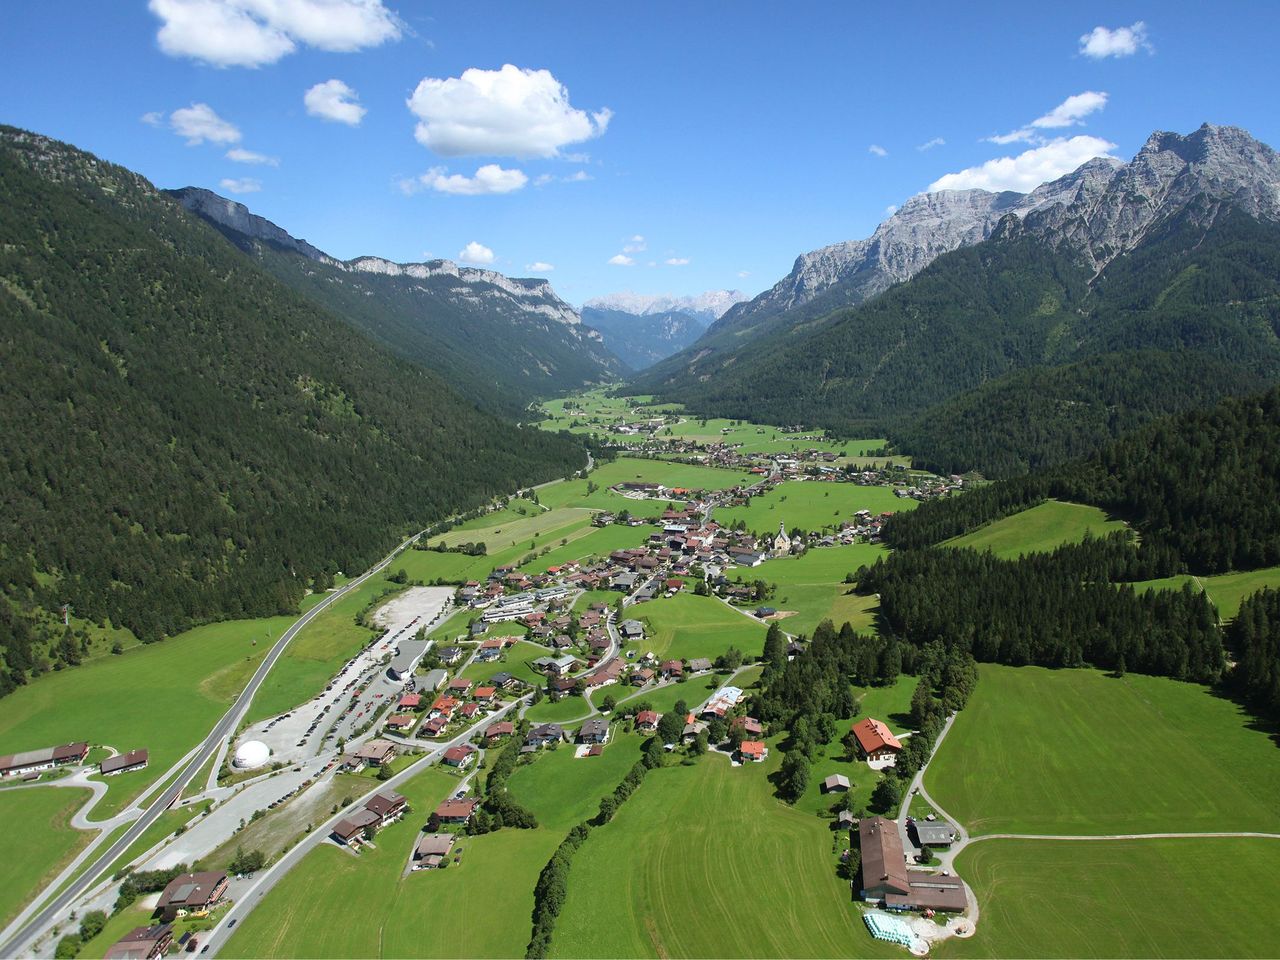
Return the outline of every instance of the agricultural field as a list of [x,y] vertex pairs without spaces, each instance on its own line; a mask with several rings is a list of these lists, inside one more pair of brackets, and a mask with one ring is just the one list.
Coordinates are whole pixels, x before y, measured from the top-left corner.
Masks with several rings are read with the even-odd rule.
[[[545,682],[545,677],[537,673],[528,665],[531,661],[552,654],[548,649],[527,641],[521,641],[506,649],[499,660],[484,662],[473,662],[457,676],[481,684],[498,673],[506,672],[528,683]],[[495,636],[502,635],[500,624],[492,631]]]
[[993,522],[964,535],[945,542],[944,546],[990,551],[1000,558],[1011,559],[1030,553],[1050,551],[1063,544],[1082,542],[1087,532],[1094,537],[1104,536],[1127,527],[1123,522],[1111,519],[1099,508],[1066,502],[1050,500],[1031,508]]
[[[575,504],[573,509],[555,510],[550,509],[508,521],[499,521],[463,530],[455,529],[429,541],[430,545],[444,544],[449,547],[468,542],[484,542],[491,555],[522,544],[527,548],[530,542],[542,546],[575,530],[589,528],[591,513]],[[557,487],[548,488],[547,493]]]
[[775,596],[766,602],[778,610],[792,614],[779,620],[782,630],[794,634],[810,634],[823,619],[830,619],[838,627],[849,621],[856,630],[871,630],[877,603],[874,597],[856,595],[844,580],[846,575],[887,555],[888,549],[878,544],[852,544],[832,547],[813,548],[800,555],[769,560],[754,569],[738,571],[746,581],[761,579],[776,585]]
[[245,921],[228,946],[229,955],[267,957],[356,956],[399,957],[486,957],[523,956],[530,936],[534,885],[541,870],[570,827],[594,813],[600,797],[612,790],[639,756],[639,738],[624,736],[606,748],[601,758],[575,760],[567,747],[541,754],[532,764],[519,766],[509,782],[511,793],[537,815],[540,826],[533,830],[505,830],[479,837],[462,837],[461,863],[445,870],[403,874],[425,813],[455,786],[458,780],[435,769],[413,779],[402,791],[414,805],[416,813],[379,833],[376,850],[367,850],[358,858],[325,846],[309,854]]
[[1236,572],[1200,577],[1186,574],[1162,579],[1133,583],[1134,588],[1138,590],[1165,589],[1180,589],[1188,583],[1205,592],[1216,607],[1221,620],[1228,621],[1235,618],[1241,605],[1246,598],[1264,588],[1280,589],[1280,567],[1270,567],[1250,571]]
[[783,482],[764,494],[752,497],[747,506],[719,508],[715,511],[715,519],[723,525],[730,526],[742,520],[748,530],[761,534],[775,535],[781,523],[789,533],[795,527],[810,532],[838,532],[841,522],[852,520],[857,510],[866,509],[876,514],[914,509],[919,504],[914,499],[896,497],[891,487],[805,480]]
[[[1000,840],[978,843],[963,851],[957,861],[958,872],[969,881],[978,898],[982,915],[974,939],[946,941],[933,952],[943,958],[1027,957],[1060,958],[1257,956],[1280,956],[1280,928],[1274,921],[1274,862],[1280,842],[1256,839],[1200,838],[1089,842]],[[1225,869],[1231,884],[1230,905],[1197,904],[1206,877],[1221,875]]]
[[522,565],[521,570],[529,574],[544,574],[549,567],[560,565],[572,561],[582,562],[592,557],[607,557],[612,551],[643,545],[654,530],[651,526],[634,527],[616,524],[601,528],[592,528],[580,536],[572,538],[565,545],[556,545],[546,554]]
[[539,498],[543,505],[552,508],[587,508],[618,513],[626,509],[635,516],[657,516],[671,503],[683,503],[678,497],[671,500],[634,500],[613,492],[608,488],[621,482],[636,481],[661,483],[669,487],[696,489],[726,489],[752,480],[748,472],[676,463],[668,461],[621,457],[613,461],[602,463],[585,479],[556,483],[539,491]]
[[677,765],[653,771],[608,825],[594,830],[573,861],[564,908],[557,923],[551,950],[552,957],[880,957],[898,956],[893,947],[873,941],[864,930],[846,884],[835,873],[838,839],[825,821],[777,801],[767,777],[781,762],[775,750],[764,764],[734,768],[723,755],[708,755],[689,766]]
[[686,591],[669,598],[663,597],[627,608],[626,616],[647,623],[645,639],[639,646],[646,652],[652,652],[660,660],[706,657],[713,660],[734,645],[751,659],[762,654],[767,626],[711,597],[701,597]]
[[32,897],[54,879],[95,836],[94,832],[77,830],[70,826],[71,818],[90,796],[88,789],[55,787],[0,789],[0,821],[8,826],[0,834],[0,861],[6,865],[0,876],[0,928],[6,926]]
[[1132,674],[1119,679],[1093,670],[1056,670],[981,664],[979,685],[927,770],[926,785],[932,798],[974,833],[1117,834],[1159,832],[1280,831],[1280,759],[1272,730],[1265,728],[1235,704],[1198,685]]

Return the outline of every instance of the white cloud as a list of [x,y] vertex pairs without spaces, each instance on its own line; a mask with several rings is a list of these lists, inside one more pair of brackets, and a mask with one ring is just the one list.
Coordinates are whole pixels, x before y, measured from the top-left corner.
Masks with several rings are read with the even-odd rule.
[[886,157],[888,154],[888,150],[877,144],[871,144],[868,149],[870,153],[878,157]]
[[534,185],[540,187],[552,182],[555,178],[553,174],[545,173],[537,176],[534,181]]
[[485,265],[492,264],[495,259],[494,252],[489,248],[475,241],[471,241],[458,253],[458,258],[462,263]]
[[308,88],[304,95],[304,104],[308,115],[353,126],[358,126],[368,110],[358,103],[358,94],[343,81],[336,79],[331,79]]
[[613,114],[606,108],[591,114],[571,106],[567,89],[547,70],[528,70],[507,63],[500,70],[466,69],[459,78],[423,78],[406,104],[418,120],[414,136],[422,145],[443,156],[483,155],[531,157],[556,157],[562,147],[603,135]]
[[623,253],[628,254],[643,252],[647,249],[647,243],[645,237],[637,234],[632,236],[623,247]]
[[220,181],[220,186],[222,189],[235,194],[241,194],[257,192],[262,189],[261,181],[254,178],[225,178]]
[[1017,142],[1038,143],[1043,144],[1047,140],[1036,131],[1047,129],[1057,129],[1070,126],[1083,125],[1084,118],[1105,107],[1108,101],[1107,92],[1086,91],[1069,97],[1047,113],[1033,120],[1030,124],[1008,133],[987,138],[989,142],[1004,145]]
[[689,257],[672,257],[665,260],[664,263],[669,266],[682,266],[687,265],[691,262]]
[[198,145],[207,141],[212,143],[225,144],[238,143],[242,137],[239,129],[219,116],[207,103],[194,103],[189,107],[174,110],[170,116],[170,124],[175,133],[185,138],[190,146]]
[[279,159],[235,146],[227,152],[226,157],[234,162],[259,165],[279,166]]
[[636,262],[633,258],[621,253],[613,256],[606,262],[610,265],[619,266],[632,266]]
[[570,183],[577,182],[583,182],[593,180],[592,176],[584,171],[580,170],[572,174],[563,178],[564,182]]
[[935,137],[917,146],[916,149],[922,152],[930,150],[936,147],[945,145],[946,143],[945,139],[941,137]]
[[140,121],[148,125],[155,127],[159,127],[163,125],[164,119],[164,114],[160,111],[151,111],[144,114],[140,117]]
[[333,52],[350,52],[399,38],[402,29],[398,18],[378,0],[149,0],[149,10],[163,22],[156,36],[161,50],[172,57],[187,57],[221,67],[237,66],[256,67],[275,62],[303,45]]
[[884,212],[886,216],[892,216],[898,210],[898,206],[891,204],[886,207]]
[[1154,53],[1154,49],[1148,40],[1146,24],[1142,21],[1138,21],[1129,26],[1112,29],[1097,25],[1091,32],[1080,37],[1080,54],[1096,59],[1131,56],[1140,49],[1144,49],[1149,53]]
[[536,273],[545,273],[554,271],[554,265],[541,261],[536,261],[526,265],[526,270]]
[[747,271],[739,271],[737,275],[740,279],[744,279],[749,277],[752,273],[749,271]]
[[1098,137],[1080,135],[1070,138],[1059,138],[1015,156],[993,159],[983,164],[941,177],[928,186],[929,191],[978,188],[995,192],[1007,190],[1027,192],[1039,185],[1069,173],[1091,158],[1110,155],[1116,145]]
[[528,182],[528,178],[520,169],[505,169],[496,164],[490,164],[479,167],[472,178],[461,174],[448,174],[444,167],[433,168],[414,180],[402,181],[401,186],[406,193],[415,193],[422,189],[430,189],[438,192],[457,195],[481,195],[510,193],[522,189]]

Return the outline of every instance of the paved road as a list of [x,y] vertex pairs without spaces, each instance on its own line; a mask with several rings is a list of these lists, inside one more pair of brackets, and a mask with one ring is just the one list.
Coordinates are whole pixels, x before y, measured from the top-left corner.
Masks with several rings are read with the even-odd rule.
[[390,564],[399,553],[416,541],[418,534],[406,540],[368,571],[331,593],[304,614],[287,629],[264,659],[243,691],[206,738],[194,757],[171,784],[158,796],[133,824],[74,881],[17,931],[5,930],[6,939],[0,946],[0,956],[16,956],[48,928],[60,920],[80,895],[129,848],[138,837],[172,804],[210,758],[235,731],[241,717],[270,671],[297,633],[328,607]]
[[510,702],[483,723],[478,723],[449,741],[440,745],[387,781],[375,783],[374,787],[347,807],[325,821],[270,867],[258,873],[253,883],[242,892],[239,899],[225,912],[217,925],[208,933],[200,937],[202,944],[200,956],[209,957],[216,955],[226,944],[234,932],[233,927],[244,920],[263,899],[270,890],[314,848],[327,841],[335,824],[347,815],[350,809],[357,809],[376,793],[396,788],[409,780],[440,759],[447,749],[471,740],[492,722],[500,719],[527,699],[522,698]]

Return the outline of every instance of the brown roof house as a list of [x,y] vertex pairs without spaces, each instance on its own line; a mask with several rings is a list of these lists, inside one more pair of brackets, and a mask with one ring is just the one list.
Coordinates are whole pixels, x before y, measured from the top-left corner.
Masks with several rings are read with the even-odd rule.
[[452,833],[430,833],[422,836],[415,848],[413,858],[413,870],[429,869],[437,867],[446,859],[456,839]]
[[479,799],[472,798],[446,800],[437,807],[434,813],[439,822],[453,824],[465,824],[470,818],[480,803]]
[[852,730],[858,742],[861,755],[869,761],[893,760],[902,748],[900,741],[892,734],[884,723],[868,716],[852,726]]
[[177,876],[166,886],[157,903],[157,909],[166,921],[171,921],[181,915],[206,910],[221,900],[226,891],[228,883],[227,873],[218,871],[205,871]]
[[365,839],[366,831],[375,830],[381,823],[381,819],[378,814],[366,806],[357,810],[338,822],[331,831],[331,835],[342,844],[353,847],[359,846]]
[[143,769],[148,766],[148,752],[145,748],[103,759],[100,764],[100,772],[104,777]]
[[164,956],[173,940],[171,923],[152,926],[136,927],[105,951],[103,960],[152,960]]
[[964,885],[959,877],[934,875],[923,871],[908,871],[902,841],[895,822],[881,816],[863,818],[859,823],[859,841],[862,859],[862,896],[864,900],[883,902],[887,909],[903,911],[928,909],[959,912],[965,910],[967,905]]

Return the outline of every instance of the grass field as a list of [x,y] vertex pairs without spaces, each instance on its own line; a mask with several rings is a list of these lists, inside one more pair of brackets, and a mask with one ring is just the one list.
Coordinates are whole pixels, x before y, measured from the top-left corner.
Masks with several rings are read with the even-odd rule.
[[1218,831],[1280,831],[1280,756],[1271,731],[1260,729],[1239,707],[1197,685],[1131,674],[1120,680],[1092,670],[1057,670],[982,664],[977,688],[929,768],[925,781],[932,798],[976,833],[1101,834]]
[[[1280,955],[1280,927],[1273,920],[1275,892],[1274,865],[1280,841],[1219,838],[1126,841],[1066,842],[1001,840],[979,843],[964,851],[957,860],[958,872],[969,881],[979,900],[982,915],[974,939],[946,941],[933,952],[940,957],[983,957],[1086,958],[1135,957],[1187,958],[1215,956],[1264,957]],[[1204,897],[1205,878],[1220,874],[1225,867],[1230,879],[1230,896],[1217,904]]]
[[1095,507],[1050,500],[1042,504],[996,521],[962,536],[945,542],[943,546],[966,547],[981,551],[988,550],[1000,558],[1013,559],[1028,553],[1049,551],[1062,544],[1081,542],[1087,531],[1097,538],[1127,527],[1123,522],[1109,519],[1103,511]]
[[766,626],[730,608],[715,598],[697,596],[689,592],[682,592],[673,597],[658,599],[628,608],[628,615],[647,623],[645,640],[638,647],[644,651],[653,652],[660,660],[705,657],[713,659],[734,645],[750,658],[762,654]]
[[539,547],[551,543],[576,529],[587,528],[590,523],[591,513],[575,504],[571,508],[546,510],[512,520],[487,523],[483,526],[462,530],[456,529],[429,541],[431,545],[443,543],[448,547],[468,542],[484,542],[490,555],[522,544],[526,550],[531,542]]
[[616,785],[639,756],[639,738],[621,737],[598,758],[576,761],[568,747],[545,753],[531,764],[519,766],[509,782],[511,793],[534,812],[541,824],[535,830],[505,830],[479,837],[462,837],[462,864],[443,870],[401,875],[425,813],[458,781],[434,769],[402,789],[418,812],[379,833],[377,847],[357,859],[330,847],[315,850],[270,893],[260,908],[245,920],[228,947],[229,955],[264,957],[523,957],[531,932],[533,889],[537,876],[569,827],[594,813],[600,797]]
[[529,574],[544,573],[551,566],[563,564],[570,561],[581,561],[594,556],[605,557],[614,550],[639,546],[645,543],[655,528],[648,526],[633,527],[615,524],[601,528],[593,527],[569,539],[568,544],[560,545],[557,540],[548,553],[522,565],[521,569]]
[[817,532],[838,528],[843,521],[852,520],[857,510],[866,509],[875,514],[911,510],[919,504],[913,499],[896,497],[890,487],[812,481],[788,481],[778,485],[767,493],[752,497],[747,506],[716,509],[715,519],[722,524],[731,525],[743,520],[748,529],[759,534],[776,534],[780,523],[784,524],[788,532],[797,527],[803,530]]
[[[506,649],[501,660],[484,662],[474,662],[457,676],[474,681],[478,685],[500,672],[507,672],[527,683],[544,683],[546,678],[527,665],[533,660],[551,654],[547,649],[526,641],[521,641]],[[495,636],[500,634],[495,630]]]
[[0,928],[6,926],[32,897],[50,883],[93,838],[94,832],[76,830],[70,826],[71,816],[91,796],[87,789],[54,787],[8,789],[0,791],[0,821],[8,827],[0,833],[0,861],[8,865],[0,874]]
[[[599,465],[586,479],[558,483],[539,491],[539,500],[547,507],[589,508],[617,513],[625,509],[635,516],[656,516],[666,508],[668,501],[634,500],[615,493],[607,488],[625,481],[640,481],[661,483],[667,486],[694,489],[724,489],[748,482],[750,475],[746,472],[653,460],[622,457]],[[589,483],[597,488],[588,493]]]
[[1187,582],[1204,591],[1217,608],[1220,619],[1227,621],[1235,618],[1243,601],[1249,596],[1264,588],[1280,589],[1280,566],[1255,570],[1200,577],[1185,574],[1158,580],[1144,581],[1132,585],[1139,590],[1164,589],[1181,589]]
[[550,955],[557,957],[826,957],[897,956],[893,948],[870,939],[864,930],[846,884],[835,876],[834,835],[825,822],[774,800],[766,774],[780,762],[775,755],[759,766],[736,768],[717,754],[689,766],[673,766],[652,772],[609,824],[594,831],[577,853],[571,870],[565,904],[557,924]]
[[795,615],[783,618],[779,624],[789,634],[811,634],[822,619],[831,619],[837,627],[848,621],[858,630],[869,630],[872,626],[877,602],[874,597],[856,595],[844,581],[846,575],[887,555],[887,549],[879,544],[854,544],[812,549],[801,555],[767,561],[753,570],[742,571],[745,580],[763,579],[778,586],[775,595],[768,603],[782,611],[794,611]]
[[536,723],[556,722],[560,723],[587,716],[591,709],[587,702],[580,696],[567,695],[555,702],[546,697],[539,703],[528,708],[524,716],[531,722]]

